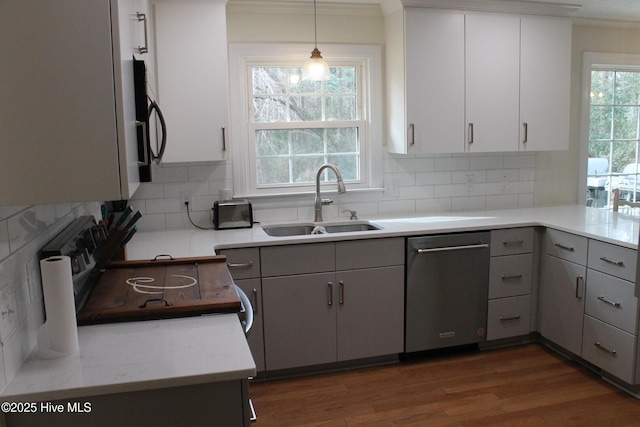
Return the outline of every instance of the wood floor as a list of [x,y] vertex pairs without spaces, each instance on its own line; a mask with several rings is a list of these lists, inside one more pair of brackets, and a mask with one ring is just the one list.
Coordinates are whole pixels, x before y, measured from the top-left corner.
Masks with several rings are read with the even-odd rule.
[[610,385],[580,366],[561,357],[538,343],[504,349],[433,357],[425,359],[408,361],[393,365],[298,378],[251,383],[251,394],[258,416],[255,427],[318,426],[550,426],[640,426],[640,401]]

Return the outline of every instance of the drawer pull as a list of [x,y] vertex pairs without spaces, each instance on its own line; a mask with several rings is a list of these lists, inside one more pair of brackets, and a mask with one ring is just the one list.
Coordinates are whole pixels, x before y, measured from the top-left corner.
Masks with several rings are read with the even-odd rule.
[[329,297],[328,301],[328,305],[331,306],[332,306],[333,302],[333,284],[332,282],[328,282]]
[[606,257],[600,257],[600,260],[604,261],[604,262],[618,266],[622,266],[624,265],[623,261],[617,261],[609,259]]
[[254,299],[253,310],[254,314],[257,314],[258,310],[258,293],[257,289],[253,288],[252,291]]
[[509,241],[503,240],[502,243],[504,246],[511,245],[522,245],[524,242],[524,240],[520,239],[516,240]]
[[518,314],[514,315],[516,316],[504,317],[500,316],[500,321],[503,322],[517,320],[518,320],[522,317]]
[[607,299],[602,295],[600,296],[598,296],[597,299],[605,303],[613,306],[618,308],[621,307],[621,303],[619,302],[615,302]]
[[502,275],[501,278],[503,281],[516,279],[520,279],[523,277],[522,274],[516,274],[514,275],[506,276]]
[[595,346],[600,349],[610,354],[610,355],[616,355],[616,350],[610,350],[605,347],[598,342],[595,342],[594,345]]
[[576,251],[574,247],[567,246],[557,243],[553,244],[558,248],[572,252]]
[[584,285],[584,278],[583,276],[579,276],[577,277],[576,278],[576,283],[575,298],[577,299],[581,299],[582,297],[582,295],[580,293],[580,282],[582,281]]
[[252,261],[250,261],[246,263],[227,263],[227,266],[231,269],[238,269],[251,268],[253,264]]

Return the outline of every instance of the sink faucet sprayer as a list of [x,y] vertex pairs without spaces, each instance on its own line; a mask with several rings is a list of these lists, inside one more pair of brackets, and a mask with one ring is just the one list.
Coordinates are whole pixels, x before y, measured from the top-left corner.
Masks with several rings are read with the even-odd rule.
[[346,189],[340,173],[336,166],[332,164],[326,163],[321,166],[318,170],[316,176],[316,191],[314,208],[315,214],[314,222],[322,222],[322,206],[325,205],[331,204],[333,201],[329,199],[322,199],[320,193],[320,177],[324,169],[329,168],[333,170],[336,175],[337,179],[337,189],[339,194],[345,193]]

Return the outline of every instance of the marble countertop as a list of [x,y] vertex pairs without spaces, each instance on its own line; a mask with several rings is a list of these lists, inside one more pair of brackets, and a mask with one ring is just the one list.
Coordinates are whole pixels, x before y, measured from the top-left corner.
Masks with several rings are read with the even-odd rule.
[[430,215],[399,216],[393,217],[359,217],[383,228],[379,230],[358,232],[351,232],[306,236],[271,237],[267,235],[258,223],[251,229],[228,230],[202,230],[194,229],[139,232],[127,246],[127,259],[151,259],[157,255],[167,253],[177,257],[213,255],[216,249],[251,247],[329,241],[335,241],[384,237],[405,236],[532,226],[542,226],[556,229],[615,244],[637,250],[640,230],[640,218],[607,210],[575,205],[563,206],[471,212],[445,213]]
[[35,350],[0,396],[3,401],[40,401],[72,399],[112,393],[118,393],[221,381],[245,379],[256,374],[255,365],[238,318],[237,314],[218,314],[206,316],[86,326],[78,328],[80,348],[79,354],[56,359],[41,359]]

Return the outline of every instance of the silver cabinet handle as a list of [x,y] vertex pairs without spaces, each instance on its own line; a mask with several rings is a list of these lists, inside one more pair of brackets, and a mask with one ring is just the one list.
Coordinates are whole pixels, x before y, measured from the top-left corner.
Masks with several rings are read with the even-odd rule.
[[225,127],[223,127],[221,128],[222,132],[222,150],[225,151],[226,151],[226,134]]
[[602,345],[601,346],[600,342],[595,342],[594,345],[595,346],[600,349],[610,354],[611,355],[616,355],[616,350],[612,350],[608,349]]
[[557,243],[554,244],[554,245],[559,248],[562,249],[572,252],[576,250],[575,249],[574,247],[567,246]]
[[473,244],[475,245],[470,245],[458,246],[438,248],[428,249],[417,249],[416,253],[421,254],[439,252],[452,251],[461,250],[474,249],[487,248],[490,246],[487,244]]
[[473,130],[474,132],[474,127],[473,123],[469,123],[468,126],[468,131],[469,135],[468,140],[468,144],[473,144],[474,142],[474,135]]
[[251,268],[253,264],[252,261],[250,261],[246,263],[227,263],[228,268],[233,269],[246,269]]
[[580,282],[583,282],[584,284],[584,278],[581,274],[580,276],[576,277],[576,283],[575,298],[578,299],[582,298],[582,294],[581,296],[579,289],[580,289]]
[[598,296],[597,299],[605,303],[617,308],[621,307],[621,303],[610,300],[601,295],[602,296]]
[[515,240],[509,241],[504,240],[503,239],[502,244],[503,246],[514,245],[521,245],[525,242],[523,241],[525,240],[519,239]]
[[622,266],[624,265],[623,261],[617,261],[609,259],[606,257],[600,257],[600,260],[604,261],[604,262],[618,266]]
[[502,275],[501,278],[504,281],[508,280],[519,279],[523,277],[522,274],[516,274],[514,275],[506,276]]
[[523,124],[524,132],[524,137],[523,142],[525,145],[528,141],[528,123],[524,122]]
[[144,28],[144,46],[138,46],[137,50],[139,54],[144,54],[148,53],[148,38],[147,23],[147,19],[146,14],[138,12],[137,11],[136,15],[138,22],[143,22]]
[[332,282],[328,282],[329,297],[328,304],[330,306],[332,306],[333,302],[333,286]]
[[257,289],[253,288],[252,290],[254,302],[253,306],[253,310],[254,314],[257,314],[258,312],[258,293]]
[[344,283],[343,281],[339,281],[340,289],[340,295],[339,304],[342,305],[344,304]]
[[509,321],[518,320],[522,317],[518,314],[514,315],[516,316],[504,317],[500,316],[500,321],[504,322]]
[[415,145],[415,124],[411,123],[410,125],[409,123],[409,145],[411,146]]

